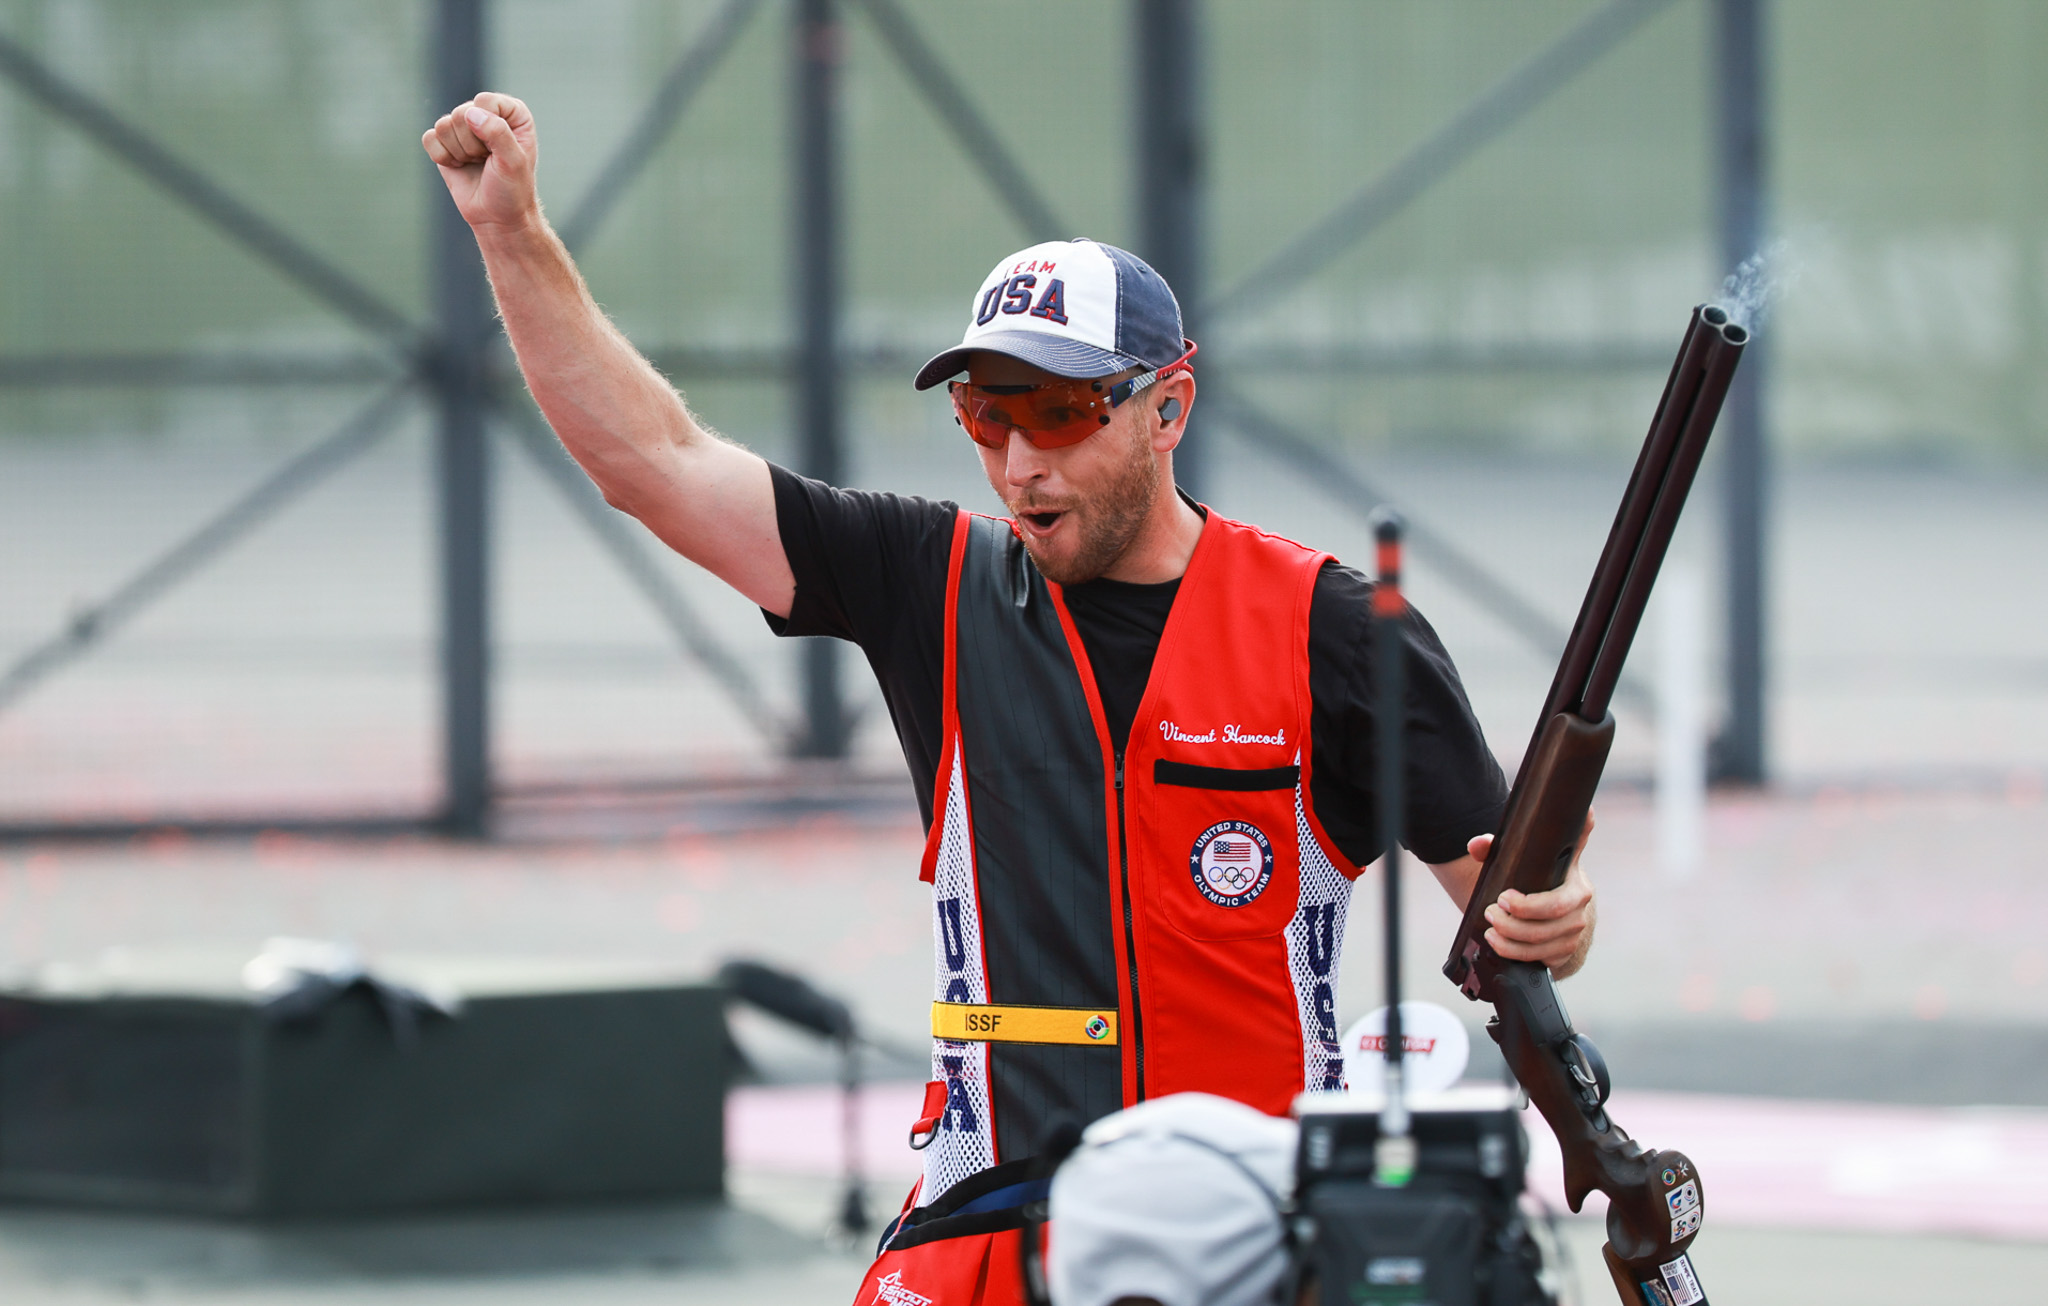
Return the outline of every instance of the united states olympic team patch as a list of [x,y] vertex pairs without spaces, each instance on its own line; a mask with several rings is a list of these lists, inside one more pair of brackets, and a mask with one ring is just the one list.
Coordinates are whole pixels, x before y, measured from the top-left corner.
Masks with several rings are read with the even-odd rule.
[[1265,891],[1273,875],[1274,857],[1268,838],[1259,828],[1246,822],[1233,820],[1215,823],[1196,838],[1190,856],[1190,869],[1197,889],[1209,902],[1225,908],[1238,908],[1255,900]]

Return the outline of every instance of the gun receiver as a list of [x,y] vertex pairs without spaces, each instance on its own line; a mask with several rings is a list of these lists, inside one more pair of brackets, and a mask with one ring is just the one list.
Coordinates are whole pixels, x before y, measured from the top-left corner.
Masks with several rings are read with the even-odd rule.
[[1484,910],[1510,888],[1533,894],[1558,887],[1568,870],[1613,740],[1611,697],[1748,336],[1718,305],[1696,307],[1505,807],[1500,828],[1443,970],[1466,995],[1496,1007],[1488,1028],[1517,1079],[1558,1138],[1563,1153],[1567,1199],[1574,1212],[1596,1187],[1609,1197],[1607,1264],[1624,1301],[1632,1306],[1703,1306],[1706,1300],[1685,1254],[1703,1218],[1702,1187],[1696,1170],[1683,1154],[1642,1149],[1606,1115],[1607,1068],[1590,1041],[1575,1032],[1544,966],[1502,959],[1487,943]]

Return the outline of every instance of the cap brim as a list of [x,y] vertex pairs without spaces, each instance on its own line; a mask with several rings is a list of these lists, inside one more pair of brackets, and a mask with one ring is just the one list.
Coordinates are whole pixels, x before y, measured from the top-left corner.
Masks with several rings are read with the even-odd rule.
[[972,354],[983,351],[1010,356],[1059,376],[1079,379],[1106,376],[1145,363],[1137,359],[1077,341],[1028,330],[992,333],[936,355],[919,370],[913,383],[918,391],[929,389],[967,369]]

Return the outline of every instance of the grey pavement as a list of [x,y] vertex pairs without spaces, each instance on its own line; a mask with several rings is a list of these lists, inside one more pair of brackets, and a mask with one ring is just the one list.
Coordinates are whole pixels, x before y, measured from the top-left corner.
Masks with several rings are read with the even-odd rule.
[[738,1185],[731,1205],[629,1207],[247,1226],[166,1217],[17,1209],[0,1211],[0,1293],[9,1301],[35,1304],[151,1301],[245,1303],[348,1303],[368,1300],[427,1303],[600,1301],[614,1303],[849,1303],[862,1270],[861,1255],[830,1243],[810,1226],[806,1203],[778,1194],[790,1185],[771,1176],[761,1183],[766,1199]]
[[[1649,1067],[1641,1086],[1759,1091],[1917,1101],[2041,1102],[2048,1077],[2048,961],[2033,924],[2048,913],[2048,878],[2037,873],[2044,800],[2031,794],[1943,793],[1725,798],[1710,809],[1708,863],[1693,880],[1672,884],[1654,869],[1652,808],[1625,789],[1607,798],[1586,863],[1602,893],[1600,940],[1585,971],[1563,987],[1580,1024]],[[923,837],[907,804],[864,821],[817,815],[784,829],[708,834],[682,823],[658,840],[537,839],[468,846],[417,838],[350,840],[272,834],[234,841],[183,837],[0,846],[0,972],[23,976],[53,964],[118,964],[121,952],[252,951],[272,934],[344,938],[377,959],[424,955],[613,960],[702,975],[730,956],[752,955],[802,970],[851,999],[878,1030],[912,1044],[919,1038],[930,984],[928,893],[915,874]],[[1408,990],[1476,1015],[1435,972],[1457,916],[1434,885],[1412,867],[1406,919]],[[1354,905],[1338,1009],[1347,1022],[1376,1004],[1377,894],[1364,893]],[[769,1060],[824,1069],[797,1041]],[[1975,1047],[1981,1054],[1931,1061],[1926,1054]],[[1890,1089],[1864,1089],[1878,1068]]]
[[[436,1217],[363,1225],[249,1229],[151,1217],[0,1211],[0,1295],[24,1306],[103,1306],[140,1301],[247,1306],[346,1306],[372,1301],[417,1306],[586,1302],[617,1306],[680,1302],[696,1306],[850,1306],[863,1267],[860,1252],[830,1245],[814,1231],[821,1204],[787,1180],[764,1175],[754,1184],[737,1183],[733,1208],[654,1208],[476,1217]],[[1693,1256],[1713,1300],[1743,1306],[1806,1306],[1813,1302],[1856,1302],[1860,1306],[1918,1306],[1928,1302],[2035,1303],[2048,1265],[2048,1246],[1946,1238],[1715,1227],[1704,1232]],[[1605,1234],[1595,1221],[1566,1218],[1559,1227],[1571,1268],[1562,1275],[1569,1303],[1611,1302],[1598,1251]]]

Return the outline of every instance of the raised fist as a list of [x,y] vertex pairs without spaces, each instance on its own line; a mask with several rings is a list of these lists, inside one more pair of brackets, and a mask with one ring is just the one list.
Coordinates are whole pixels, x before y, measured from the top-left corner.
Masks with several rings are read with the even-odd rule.
[[539,213],[535,180],[538,149],[533,115],[523,102],[508,95],[484,92],[442,117],[422,137],[422,146],[436,165],[461,214],[474,227],[496,226],[517,227],[533,219]]

